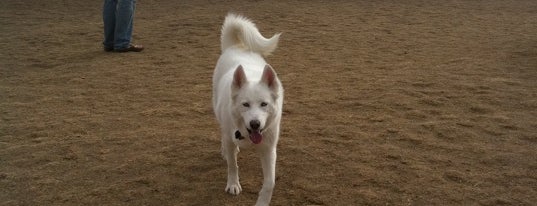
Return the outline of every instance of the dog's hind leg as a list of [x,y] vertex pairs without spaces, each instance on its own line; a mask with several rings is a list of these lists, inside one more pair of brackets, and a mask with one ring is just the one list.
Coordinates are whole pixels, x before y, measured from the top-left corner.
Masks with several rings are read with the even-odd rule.
[[276,147],[268,147],[260,151],[261,161],[264,179],[261,191],[259,192],[259,196],[256,203],[256,206],[266,206],[270,203],[273,191],[275,184],[275,176],[276,154]]
[[225,191],[233,195],[238,195],[242,190],[239,180],[238,171],[237,159],[237,155],[239,151],[238,147],[231,141],[230,136],[223,134],[222,139],[222,153],[224,157],[227,162],[227,173],[228,171],[227,180],[227,185]]

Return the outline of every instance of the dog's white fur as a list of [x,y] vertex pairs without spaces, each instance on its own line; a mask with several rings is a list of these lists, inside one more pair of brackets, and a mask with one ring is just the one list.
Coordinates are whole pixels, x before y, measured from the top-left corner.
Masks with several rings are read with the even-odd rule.
[[[238,174],[237,155],[240,147],[253,146],[260,154],[264,180],[256,205],[268,205],[271,199],[275,182],[276,147],[278,142],[283,100],[283,89],[281,83],[272,67],[265,62],[264,58],[276,49],[280,34],[276,34],[269,39],[263,37],[254,24],[247,18],[229,13],[225,19],[221,33],[221,45],[222,53],[217,63],[213,76],[213,106],[216,117],[220,125],[221,133],[222,153],[227,163],[227,169],[228,173],[226,191],[234,195],[239,194],[242,190],[239,180]],[[235,131],[240,131],[242,138],[236,138]],[[260,135],[263,138],[259,141]]]

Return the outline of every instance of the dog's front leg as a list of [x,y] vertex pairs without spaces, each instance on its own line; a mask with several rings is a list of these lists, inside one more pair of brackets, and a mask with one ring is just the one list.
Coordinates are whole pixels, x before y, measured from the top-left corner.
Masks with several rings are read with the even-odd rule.
[[227,162],[227,185],[225,189],[225,191],[233,195],[238,195],[242,190],[242,188],[239,181],[238,170],[237,159],[237,155],[239,151],[238,147],[232,142],[224,139],[222,143],[222,152]]
[[263,172],[264,179],[263,181],[263,185],[256,203],[256,206],[266,206],[270,203],[275,183],[275,176],[276,154],[276,147],[271,147],[260,151],[261,161]]

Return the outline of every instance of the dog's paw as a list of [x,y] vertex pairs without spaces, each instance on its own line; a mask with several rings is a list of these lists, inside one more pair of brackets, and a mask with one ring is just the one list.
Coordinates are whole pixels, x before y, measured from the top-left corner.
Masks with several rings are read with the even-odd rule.
[[239,182],[234,182],[236,183],[228,183],[226,187],[225,191],[233,195],[238,195],[242,190],[242,188]]
[[267,206],[270,204],[267,202],[258,202],[260,201],[256,202],[255,206]]
[[260,192],[259,196],[256,202],[255,206],[269,206],[269,204],[271,200],[271,195],[267,195],[266,193]]

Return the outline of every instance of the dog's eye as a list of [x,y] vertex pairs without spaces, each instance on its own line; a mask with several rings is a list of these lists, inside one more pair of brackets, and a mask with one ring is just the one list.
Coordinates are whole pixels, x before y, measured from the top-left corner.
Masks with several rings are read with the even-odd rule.
[[250,104],[248,103],[243,103],[242,105],[245,107],[250,107]]
[[261,105],[261,107],[266,107],[268,104],[266,102],[262,102]]

